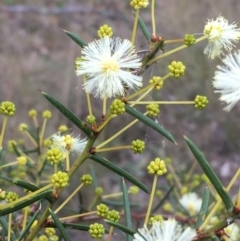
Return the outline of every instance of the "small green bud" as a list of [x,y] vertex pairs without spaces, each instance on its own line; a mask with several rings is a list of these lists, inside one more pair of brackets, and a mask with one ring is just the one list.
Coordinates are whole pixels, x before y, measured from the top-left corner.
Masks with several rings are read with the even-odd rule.
[[59,133],[64,132],[68,130],[68,127],[65,125],[61,125],[58,127],[58,131],[61,132]]
[[96,123],[96,120],[95,116],[91,115],[88,115],[86,119],[87,123],[91,124],[91,125]]
[[15,113],[16,109],[14,103],[9,101],[3,101],[5,102],[1,102],[0,105],[0,113],[4,115],[11,116],[13,116]]
[[155,84],[155,88],[156,90],[160,90],[162,88],[163,84],[163,79],[162,78],[158,76],[155,76],[153,77],[149,80],[150,85],[151,84],[155,83],[153,84]]
[[33,230],[36,226],[38,222],[36,219],[31,226],[30,230]]
[[210,184],[211,183],[209,179],[206,175],[207,174],[202,174],[201,177],[202,180],[208,184]]
[[37,116],[37,111],[35,109],[31,109],[28,113],[29,117],[31,117],[32,118]]
[[190,34],[186,34],[184,37],[184,44],[188,46],[189,47],[195,43],[196,41],[196,39],[194,35]]
[[97,196],[101,196],[103,192],[103,188],[101,187],[96,187],[95,192],[95,193]]
[[191,183],[191,189],[193,189],[199,186],[200,185],[200,181],[198,180],[193,180]]
[[170,72],[170,76],[177,78],[178,78],[183,75],[184,75],[186,67],[184,66],[182,62],[178,61],[179,62],[173,61],[172,62],[168,67],[168,68]]
[[171,204],[171,203],[168,202],[163,205],[163,210],[167,212],[173,212],[174,210]]
[[91,175],[90,174],[86,174],[82,176],[81,179],[81,180],[84,184],[84,186],[87,186],[92,184],[93,179]]
[[155,158],[155,160],[151,161],[149,165],[147,167],[149,175],[150,174],[156,174],[160,176],[166,173],[167,173],[166,165],[165,164],[164,160],[162,160],[159,158]]
[[46,119],[50,119],[52,116],[52,112],[49,110],[45,110],[44,112],[43,110],[42,117]]
[[137,154],[141,154],[145,148],[145,142],[138,139],[133,141],[132,140],[132,145],[130,149],[133,150],[134,153]]
[[8,203],[10,203],[18,199],[18,194],[14,192],[8,192],[5,198],[5,201]]
[[58,171],[58,172],[52,175],[51,181],[52,183],[55,188],[63,188],[67,186],[68,185],[69,177],[67,173],[60,171]]
[[50,236],[49,237],[49,241],[58,241],[59,239],[60,238],[56,235],[52,235]]
[[101,26],[98,31],[98,37],[101,38],[107,37],[107,36],[111,38],[113,35],[113,31],[111,27],[106,24],[105,24]]
[[166,177],[167,180],[169,181],[173,180],[173,178],[172,174],[168,174]]
[[89,229],[88,231],[91,237],[92,238],[100,240],[103,236],[105,232],[105,229],[103,225],[99,223],[93,223],[95,224],[91,224],[89,225]]
[[47,138],[49,139],[45,139],[43,142],[43,145],[46,147],[50,147],[52,145],[52,141],[51,138]]
[[163,197],[163,194],[161,190],[156,190],[155,195],[156,197],[161,198]]
[[145,8],[148,6],[149,2],[148,0],[132,0],[130,3],[130,5],[136,9]]
[[157,215],[150,217],[149,222],[150,226],[151,225],[155,222],[160,222],[164,220],[162,216],[160,215]]
[[111,114],[114,114],[119,115],[125,112],[125,103],[118,99],[115,99],[112,103],[110,107]]
[[78,70],[80,66],[80,63],[84,60],[80,57],[77,57],[75,60],[74,64],[75,70]]
[[26,165],[27,161],[27,158],[25,156],[21,156],[16,158],[19,165],[24,165],[22,166]]
[[37,239],[40,241],[49,241],[48,237],[46,235],[42,235]]
[[54,228],[47,228],[46,227],[45,232],[48,236],[54,235],[56,232]]
[[198,95],[195,97],[194,103],[195,101],[195,108],[200,110],[204,109],[207,105],[208,104],[208,100],[206,96],[202,96]]
[[193,177],[194,180],[200,180],[200,178],[201,178],[199,174],[194,174]]
[[20,132],[26,132],[24,131],[28,130],[28,125],[25,123],[21,123],[18,128]]
[[17,146],[17,142],[14,140],[9,140],[8,143],[8,151],[12,153],[13,151],[14,153],[14,149],[13,145]]
[[138,194],[139,190],[140,189],[136,186],[131,186],[129,189],[129,193],[133,195],[134,195]]
[[97,196],[101,196],[103,192],[103,188],[101,187],[96,187],[95,189],[95,193]]
[[119,212],[115,210],[110,210],[107,214],[107,219],[113,222],[119,222],[119,221],[121,217]]
[[180,194],[185,194],[189,192],[189,191],[188,187],[184,186],[185,187],[182,187],[180,191],[182,193]]
[[172,163],[172,159],[169,157],[168,156],[165,160],[166,165],[167,164],[171,164]]
[[6,191],[3,191],[0,187],[0,200],[4,200],[6,197]]
[[109,208],[104,204],[99,204],[98,206],[97,204],[96,211],[96,212],[99,217],[105,218],[106,217],[109,210]]
[[54,164],[58,164],[62,159],[63,161],[64,155],[64,153],[59,148],[55,147],[53,147],[53,148],[47,151],[47,159],[52,165]]
[[157,104],[152,103],[152,104],[147,105],[146,108],[148,113],[146,114],[150,117],[156,117],[160,112],[159,105]]

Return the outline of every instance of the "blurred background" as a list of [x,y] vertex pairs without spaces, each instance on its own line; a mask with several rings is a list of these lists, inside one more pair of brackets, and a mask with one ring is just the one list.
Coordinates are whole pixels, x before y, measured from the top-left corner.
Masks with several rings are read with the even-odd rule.
[[[108,24],[113,28],[114,36],[130,39],[133,23],[133,13],[128,0],[71,0],[67,1],[59,0],[40,0],[36,1],[28,0],[1,0],[0,7],[0,101],[8,100],[15,102],[17,109],[17,114],[8,123],[8,129],[5,140],[17,138],[20,134],[16,129],[19,123],[24,122],[29,123],[28,111],[33,108],[41,112],[46,109],[53,110],[53,117],[47,127],[47,134],[52,135],[60,124],[64,124],[74,129],[74,134],[79,135],[78,131],[40,94],[39,90],[49,93],[71,109],[80,118],[85,119],[87,112],[85,95],[82,89],[82,78],[75,76],[74,61],[81,53],[81,48],[64,33],[63,29],[73,32],[87,42],[92,41],[97,38],[97,31],[101,25]],[[218,99],[219,95],[215,94],[211,83],[216,69],[216,65],[221,63],[220,59],[210,60],[202,53],[207,43],[202,42],[168,57],[151,67],[144,75],[144,81],[148,81],[151,76],[158,75],[165,75],[167,71],[166,67],[172,60],[181,61],[186,65],[186,74],[179,79],[168,79],[165,83],[163,89],[148,96],[147,100],[193,100],[197,94],[208,96],[209,104],[206,109],[200,111],[189,105],[182,106],[178,105],[161,106],[161,112],[157,120],[165,128],[172,133],[178,143],[176,146],[142,125],[132,128],[130,132],[126,133],[110,144],[111,146],[130,143],[134,138],[146,139],[146,151],[141,155],[134,155],[129,151],[123,153],[119,152],[118,159],[110,153],[105,156],[127,168],[133,169],[137,166],[143,166],[157,156],[170,157],[176,165],[183,168],[193,162],[194,158],[188,149],[182,137],[183,133],[194,141],[204,153],[226,185],[240,164],[240,147],[239,102],[230,113],[223,111],[223,106]],[[207,20],[218,17],[220,14],[231,22],[239,22],[240,5],[238,0],[158,0],[156,8],[157,34],[166,39],[174,39],[183,38],[184,34],[201,33]],[[102,133],[102,140],[113,133],[131,120],[129,116],[125,115],[113,121],[112,130]],[[136,50],[147,49],[147,42],[139,29],[136,44]],[[140,14],[151,32],[150,8],[146,8]],[[103,185],[109,185],[109,175],[106,179],[104,171],[97,173]],[[101,105],[96,99],[94,103],[97,111]],[[165,47],[166,51],[174,46]],[[100,119],[101,113],[95,112]]]

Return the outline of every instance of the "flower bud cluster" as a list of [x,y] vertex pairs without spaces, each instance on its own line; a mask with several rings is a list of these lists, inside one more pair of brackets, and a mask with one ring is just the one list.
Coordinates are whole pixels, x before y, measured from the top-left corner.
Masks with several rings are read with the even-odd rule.
[[160,176],[164,174],[167,173],[167,170],[164,160],[162,160],[159,158],[155,158],[155,160],[151,161],[149,165],[147,167],[148,173],[151,174],[158,174],[156,175]]
[[133,150],[134,153],[137,154],[141,154],[145,148],[145,142],[138,139],[136,141],[135,139],[132,143],[132,145],[130,149]]
[[47,228],[46,227],[45,232],[48,236],[51,236],[55,234],[56,232],[54,228]]
[[28,113],[29,117],[33,118],[37,116],[37,111],[35,109],[31,109]]
[[52,175],[51,181],[52,183],[55,188],[63,188],[67,186],[68,185],[69,177],[67,173],[60,171],[58,171],[58,172]]
[[14,149],[13,145],[15,145],[16,147],[17,143],[15,140],[9,140],[8,143],[8,151],[12,153],[13,151],[14,153]]
[[139,188],[136,186],[131,186],[129,189],[129,193],[133,195],[135,195],[139,192]]
[[26,132],[24,131],[28,130],[28,125],[25,123],[21,123],[18,128],[20,132]]
[[186,34],[184,37],[184,44],[188,46],[189,47],[195,43],[196,41],[196,39],[194,35],[190,34]]
[[43,110],[42,117],[46,119],[50,119],[52,116],[52,112],[49,110],[45,110],[44,112]]
[[97,196],[101,196],[103,192],[103,188],[101,187],[96,187],[95,192],[95,193]]
[[155,88],[156,90],[160,90],[162,88],[163,84],[163,79],[162,78],[158,76],[156,76],[152,77],[149,81],[150,85],[151,84],[155,83]]
[[182,62],[178,61],[179,62],[173,61],[172,62],[168,67],[168,68],[170,72],[170,76],[177,78],[178,78],[183,75],[184,75],[186,67],[184,66]]
[[58,128],[59,133],[60,132],[64,132],[68,130],[68,127],[65,125],[60,125]]
[[115,99],[112,103],[110,107],[111,114],[114,114],[119,115],[125,112],[125,103],[118,99]]
[[111,38],[113,35],[113,31],[111,27],[106,24],[105,24],[101,26],[98,31],[98,37],[101,38],[107,37],[107,36]]
[[24,165],[22,166],[26,165],[27,161],[27,158],[25,156],[21,156],[16,158],[19,165]]
[[96,211],[97,215],[100,217],[105,218],[107,215],[109,210],[108,206],[107,206],[104,204],[99,204],[98,206],[97,204]]
[[47,160],[50,161],[51,164],[54,165],[52,164],[57,164],[64,158],[64,154],[63,154],[62,150],[56,147],[53,147],[53,148],[47,151]]
[[206,96],[202,96],[198,95],[195,97],[194,103],[195,101],[195,108],[200,110],[204,109],[207,105],[208,104],[208,100]]
[[148,113],[146,114],[151,117],[156,117],[160,112],[159,105],[157,104],[152,103],[152,104],[147,105],[146,108]]
[[18,199],[18,194],[14,192],[9,192],[6,194],[5,201],[8,203],[10,203]]
[[91,124],[91,125],[96,123],[96,117],[92,115],[88,115],[86,119],[87,123]]
[[107,219],[113,222],[119,222],[120,218],[120,213],[118,211],[114,210],[110,210],[107,214]]
[[148,6],[149,2],[148,0],[132,0],[130,3],[130,5],[136,9],[145,8]]
[[99,240],[101,239],[105,232],[105,229],[103,225],[99,223],[93,223],[95,224],[90,224],[89,227],[89,231],[88,231],[92,239],[93,238]]
[[90,174],[86,174],[81,177],[81,181],[83,182],[84,186],[87,186],[92,184],[93,179],[91,175]]
[[3,191],[0,187],[0,200],[4,200],[6,197],[6,191]]
[[162,216],[160,215],[156,215],[152,217],[150,217],[149,222],[150,226],[151,225],[155,222],[160,222],[164,220]]
[[0,105],[0,113],[7,116],[12,116],[14,115],[16,110],[15,105],[15,104],[9,101],[3,101],[5,102],[1,102]]

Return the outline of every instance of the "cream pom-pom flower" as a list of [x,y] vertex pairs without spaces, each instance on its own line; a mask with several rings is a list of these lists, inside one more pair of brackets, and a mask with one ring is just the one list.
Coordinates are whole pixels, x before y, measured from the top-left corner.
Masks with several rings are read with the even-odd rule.
[[195,193],[186,193],[181,197],[179,201],[182,206],[191,214],[189,215],[196,215],[200,210],[202,203],[202,199],[198,197],[199,196]]
[[232,24],[228,24],[228,20],[226,20],[223,16],[219,16],[216,20],[208,20],[208,21],[205,26],[203,32],[205,36],[207,36],[208,40],[208,44],[206,48],[204,49],[204,53],[206,54],[212,59],[219,56],[223,53],[223,49],[227,51],[228,53],[234,46],[233,42],[234,43],[238,42],[240,38],[240,28],[237,28],[237,25],[234,21]]
[[191,241],[195,238],[197,234],[195,230],[189,227],[185,229],[182,229],[182,228],[175,219],[170,219],[158,222],[154,222],[152,228],[149,230],[146,226],[142,229],[138,229],[138,233],[136,233],[135,232],[133,241]]
[[230,111],[233,107],[240,99],[240,50],[238,50],[238,51],[232,54],[227,55],[222,61],[224,65],[218,66],[217,67],[218,70],[215,73],[213,84],[214,88],[216,89],[215,92],[220,93],[221,93],[220,100],[227,103],[227,106],[223,109],[226,111]]
[[81,60],[76,61],[76,76],[82,75],[86,75],[86,80],[83,85],[86,92],[91,93],[96,97],[105,98],[109,98],[114,97],[119,95],[123,96],[125,91],[125,86],[131,89],[135,89],[142,86],[142,77],[133,74],[129,69],[137,69],[141,67],[141,60],[135,52],[134,46],[132,44],[129,40],[123,40],[119,38],[113,38],[106,37],[96,40],[90,43],[83,49],[82,54]]

